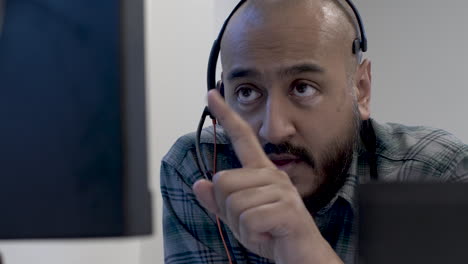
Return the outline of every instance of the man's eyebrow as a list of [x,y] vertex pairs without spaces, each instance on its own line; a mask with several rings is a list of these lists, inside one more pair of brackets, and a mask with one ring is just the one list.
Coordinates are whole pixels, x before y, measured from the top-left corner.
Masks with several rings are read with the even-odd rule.
[[326,70],[322,67],[316,64],[312,63],[301,63],[303,64],[299,64],[288,67],[283,68],[278,71],[278,73],[282,76],[292,76],[303,73],[324,73]]
[[[313,63],[304,63],[286,67],[278,69],[278,74],[282,76],[292,76],[303,73],[324,73],[325,69],[318,65]],[[258,77],[260,74],[260,72],[252,68],[243,68],[239,67],[234,69],[228,74],[227,78],[228,82],[238,78],[253,77]]]
[[260,74],[257,70],[249,68],[234,68],[228,75],[227,80],[230,81],[231,81],[238,78],[253,77],[258,77]]

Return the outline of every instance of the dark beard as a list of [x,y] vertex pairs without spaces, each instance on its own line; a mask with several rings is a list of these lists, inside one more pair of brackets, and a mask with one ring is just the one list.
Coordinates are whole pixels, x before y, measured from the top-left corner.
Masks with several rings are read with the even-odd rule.
[[340,189],[341,189],[345,182],[353,159],[355,141],[350,139],[346,142],[341,143],[335,142],[334,146],[329,147],[332,150],[325,154],[322,167],[318,173],[323,180],[314,193],[306,197],[303,197],[304,202],[309,211],[313,214],[317,213],[321,209],[329,203]]
[[326,152],[321,155],[319,160],[310,153],[306,148],[295,146],[288,142],[281,143],[276,145],[268,143],[263,147],[266,154],[280,154],[284,153],[294,155],[298,157],[306,163],[316,172],[316,176],[322,180],[317,187],[315,192],[303,198],[305,204],[310,213],[314,214],[328,204],[345,182],[353,159],[353,154],[359,141],[359,134],[361,127],[361,122],[356,104],[353,110],[353,116],[344,139],[338,138],[328,147]]

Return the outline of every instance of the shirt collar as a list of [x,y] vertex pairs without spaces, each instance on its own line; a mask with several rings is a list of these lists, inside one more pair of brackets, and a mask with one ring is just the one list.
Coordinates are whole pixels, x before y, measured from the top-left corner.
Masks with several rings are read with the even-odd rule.
[[337,194],[333,197],[329,203],[317,212],[317,216],[318,215],[326,214],[333,206],[338,199],[341,198],[348,202],[355,213],[357,209],[357,195],[356,191],[358,183],[358,174],[359,156],[359,151],[354,151],[353,158],[344,183],[342,187],[338,190]]

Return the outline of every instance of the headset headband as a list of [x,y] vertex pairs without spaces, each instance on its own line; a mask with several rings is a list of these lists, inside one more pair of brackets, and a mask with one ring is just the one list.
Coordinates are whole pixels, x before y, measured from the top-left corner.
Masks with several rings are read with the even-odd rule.
[[[241,0],[235,7],[227,18],[223,24],[221,29],[212,47],[210,54],[208,63],[207,78],[207,86],[208,90],[215,89],[216,87],[216,68],[219,55],[220,51],[221,41],[227,26],[232,17],[236,12],[247,0]],[[352,50],[353,54],[357,54],[360,49],[363,53],[367,51],[367,40],[365,31],[363,23],[360,15],[357,9],[351,0],[345,0],[352,10],[357,20],[359,28],[360,38],[354,40],[352,46]]]

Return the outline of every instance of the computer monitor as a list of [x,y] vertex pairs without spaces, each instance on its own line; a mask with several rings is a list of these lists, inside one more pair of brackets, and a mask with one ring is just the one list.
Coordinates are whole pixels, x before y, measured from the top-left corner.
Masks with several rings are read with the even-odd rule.
[[151,200],[148,185],[147,142],[146,138],[143,0],[67,0],[7,1],[4,7],[4,19],[0,41],[0,239],[21,238],[60,238],[125,236],[151,234]]
[[468,240],[468,183],[445,183],[413,182],[411,183],[367,183],[359,186],[359,263],[376,263],[383,264],[398,263],[402,264],[417,263],[433,264],[438,263],[466,263],[466,247]]

